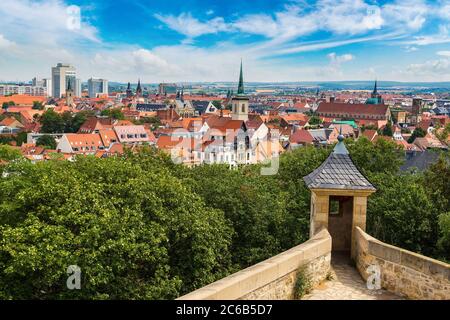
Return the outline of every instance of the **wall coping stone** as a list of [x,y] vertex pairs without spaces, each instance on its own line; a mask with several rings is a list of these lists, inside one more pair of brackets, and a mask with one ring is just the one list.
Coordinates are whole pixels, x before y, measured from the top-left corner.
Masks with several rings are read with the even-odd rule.
[[331,237],[327,230],[324,228],[310,239],[299,245],[268,259],[233,274],[183,296],[176,300],[235,300],[240,298],[293,272],[303,265],[315,259],[331,252]]

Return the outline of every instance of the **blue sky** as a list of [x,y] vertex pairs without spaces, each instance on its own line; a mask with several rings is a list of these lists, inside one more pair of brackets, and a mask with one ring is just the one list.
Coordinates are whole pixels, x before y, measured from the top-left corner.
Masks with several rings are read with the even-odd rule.
[[[148,0],[89,1],[85,0],[1,0],[0,8],[0,80],[28,80],[35,76],[49,78],[51,66],[61,61],[75,64],[83,81],[92,76],[107,78],[111,81],[135,81],[139,77],[145,82],[182,81],[236,81],[241,57],[244,62],[245,80],[250,81],[300,81],[355,80],[442,81],[450,81],[450,0],[427,1],[423,0],[382,1],[360,0],[321,0],[315,1],[293,0],[209,0],[160,1]],[[73,8],[80,8],[81,24],[73,23]]]

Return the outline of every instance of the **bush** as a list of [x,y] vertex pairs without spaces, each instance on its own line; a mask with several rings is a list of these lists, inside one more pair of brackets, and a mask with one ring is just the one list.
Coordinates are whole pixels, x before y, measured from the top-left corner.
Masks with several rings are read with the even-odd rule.
[[299,300],[305,295],[310,293],[312,289],[312,284],[310,276],[306,266],[302,266],[297,272],[296,276],[296,280],[294,288],[294,299],[298,299]]

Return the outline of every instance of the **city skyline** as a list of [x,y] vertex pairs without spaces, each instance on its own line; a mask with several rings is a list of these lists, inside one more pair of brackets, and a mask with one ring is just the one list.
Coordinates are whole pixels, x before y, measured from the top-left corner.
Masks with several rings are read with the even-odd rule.
[[[276,82],[374,80],[424,82],[450,81],[450,1],[371,1],[353,0],[331,1],[228,1],[198,1],[162,3],[153,1],[115,1],[111,3],[100,1],[22,0],[18,1],[4,0],[0,5],[0,12],[3,18],[0,22],[0,81],[28,81],[34,77],[50,78],[49,68],[61,62],[75,65],[78,72],[77,76],[85,81],[92,77],[106,78],[111,82],[128,82],[140,78],[143,83],[176,82],[199,82],[236,81],[235,75],[243,58],[247,82]],[[80,8],[81,24],[77,24],[77,8]]]

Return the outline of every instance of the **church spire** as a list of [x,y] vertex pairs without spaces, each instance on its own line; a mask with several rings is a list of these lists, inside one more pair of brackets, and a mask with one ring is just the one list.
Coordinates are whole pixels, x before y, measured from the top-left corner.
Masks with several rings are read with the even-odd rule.
[[137,95],[141,95],[142,94],[142,90],[140,82],[140,79],[138,79],[138,83],[137,87],[136,92]]
[[72,90],[71,86],[71,82],[69,77],[68,82],[67,91],[71,91]]
[[239,95],[243,95],[244,93],[244,88],[243,75],[242,60],[241,58],[240,74],[239,81],[238,90],[237,94]]
[[373,91],[373,95],[377,95],[378,94],[377,89],[377,80],[375,80],[374,90]]

